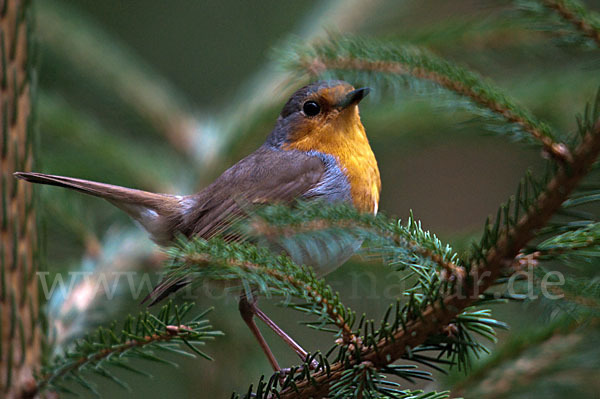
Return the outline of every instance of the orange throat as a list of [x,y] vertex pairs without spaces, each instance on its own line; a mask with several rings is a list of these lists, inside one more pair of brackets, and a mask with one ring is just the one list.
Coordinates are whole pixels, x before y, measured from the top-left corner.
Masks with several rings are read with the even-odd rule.
[[360,120],[357,106],[343,111],[329,120],[302,127],[296,131],[289,137],[290,141],[282,146],[284,150],[315,151],[334,156],[337,160],[340,168],[345,174],[349,183],[353,205],[361,212],[377,213],[381,187],[381,181],[376,159],[371,149],[363,126]]

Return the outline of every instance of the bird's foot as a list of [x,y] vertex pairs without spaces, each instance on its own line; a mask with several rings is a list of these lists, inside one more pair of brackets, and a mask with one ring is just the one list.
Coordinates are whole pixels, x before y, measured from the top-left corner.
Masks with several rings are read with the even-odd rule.
[[[305,368],[306,365],[300,365],[302,366],[294,367],[283,368],[279,370],[279,371],[281,383],[291,374],[295,374],[302,373]],[[310,371],[318,370],[319,369],[321,365],[320,364],[316,359],[312,359],[309,364],[308,366]]]

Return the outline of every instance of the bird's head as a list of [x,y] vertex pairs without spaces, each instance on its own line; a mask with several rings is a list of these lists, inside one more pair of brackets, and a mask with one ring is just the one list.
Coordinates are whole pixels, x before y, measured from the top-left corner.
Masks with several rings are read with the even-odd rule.
[[282,109],[275,128],[267,140],[269,144],[283,148],[294,148],[307,150],[314,149],[324,145],[365,137],[364,129],[360,120],[358,109],[358,103],[371,91],[367,87],[356,89],[345,81],[334,80],[316,82],[301,88],[293,94]]

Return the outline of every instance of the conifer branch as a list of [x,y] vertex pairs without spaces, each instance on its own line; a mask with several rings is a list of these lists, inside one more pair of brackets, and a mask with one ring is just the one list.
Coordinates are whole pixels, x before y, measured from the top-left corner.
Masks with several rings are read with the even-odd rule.
[[239,269],[251,274],[264,275],[293,286],[299,292],[303,292],[307,293],[309,298],[313,300],[315,304],[321,305],[329,317],[340,330],[345,344],[358,344],[358,341],[351,328],[342,315],[338,311],[340,304],[332,305],[326,296],[322,296],[322,291],[318,290],[311,284],[296,278],[290,274],[285,274],[279,271],[247,261],[240,261],[232,258],[228,259],[218,258],[205,253],[195,253],[185,257],[184,262],[191,266],[201,268],[205,266],[224,261],[231,267]]
[[[339,39],[333,39],[323,44],[319,44],[307,49],[298,49],[289,64],[291,68],[306,72],[313,76],[320,76],[330,71],[403,76],[409,76],[434,83],[460,96],[467,98],[477,105],[488,110],[507,121],[518,126],[536,140],[541,143],[544,149],[556,159],[571,162],[572,156],[567,146],[555,140],[548,126],[539,122],[524,109],[518,106],[511,100],[476,74],[417,48],[405,46],[393,46],[367,42],[346,37]],[[381,49],[379,53],[371,53],[369,49]]]
[[600,26],[598,22],[594,23],[587,11],[582,5],[572,0],[543,0],[544,5],[558,13],[564,20],[571,24],[585,36],[593,40],[599,48],[600,46]]
[[523,362],[518,361],[510,367],[504,370],[491,381],[487,380],[489,386],[483,386],[481,397],[491,398],[491,399],[509,396],[509,392],[516,386],[523,386],[531,381],[535,381],[542,375],[552,368],[554,364],[559,363],[575,351],[577,346],[580,345],[583,339],[582,335],[576,333],[572,333],[568,335],[558,335],[551,338],[546,342],[538,343],[537,350],[528,356],[523,356]]
[[[452,392],[455,397],[464,396],[467,390],[471,392],[470,386],[477,385],[482,386],[484,381],[489,381],[488,376],[503,365],[520,359],[526,351],[532,347],[543,345],[550,341],[555,341],[572,334],[578,325],[571,317],[563,317],[540,330],[535,330],[531,329],[523,333],[519,336],[510,338],[500,349],[467,377],[454,386]],[[509,366],[508,370],[513,370]]]
[[174,306],[170,303],[163,307],[157,316],[152,315],[147,312],[141,313],[137,318],[129,317],[120,330],[113,325],[108,328],[99,328],[95,333],[76,341],[71,349],[53,359],[51,363],[45,367],[37,382],[37,392],[47,389],[62,391],[67,389],[62,385],[62,380],[72,380],[77,382],[83,387],[95,394],[95,387],[81,374],[84,372],[101,374],[127,389],[127,384],[118,379],[103,366],[109,365],[144,374],[126,364],[126,358],[138,358],[165,363],[169,363],[151,354],[152,349],[164,350],[182,354],[186,353],[170,346],[170,342],[182,344],[199,356],[210,360],[209,356],[197,349],[196,345],[203,345],[206,341],[223,334],[218,331],[213,331],[207,320],[201,320],[210,309],[187,321],[183,320],[193,305]]
[[118,356],[124,352],[136,348],[141,348],[152,344],[172,341],[178,339],[183,339],[193,331],[189,326],[183,325],[178,326],[168,325],[163,332],[155,333],[134,339],[127,340],[121,344],[112,346],[98,351],[92,355],[83,356],[61,368],[52,374],[45,375],[42,380],[38,382],[38,389],[40,390],[44,388],[52,381],[59,379],[69,373],[91,364],[97,363],[111,356]]
[[549,287],[543,287],[544,279],[548,278],[548,271],[541,267],[537,267],[534,271],[534,278],[541,283],[542,288],[546,288],[551,294],[561,301],[561,306],[567,315],[574,320],[592,320],[597,319],[600,314],[600,282],[598,279],[578,278],[566,278],[563,284],[553,284]]
[[[49,335],[54,347],[55,351],[62,351],[75,339],[80,337],[93,325],[105,324],[102,320],[110,322],[125,297],[122,282],[119,281],[122,274],[132,266],[138,268],[142,264],[146,267],[160,269],[165,254],[159,252],[143,239],[145,238],[138,229],[132,229],[128,231],[112,232],[105,235],[101,241],[95,237],[86,238],[86,252],[82,262],[91,269],[81,279],[77,279],[70,290],[55,290],[48,299],[47,311],[48,323],[52,327]],[[111,287],[115,289],[110,295],[102,290],[101,287]],[[86,220],[85,216],[80,216],[79,221]],[[149,279],[147,287],[151,289]],[[87,236],[93,233],[86,231]],[[105,305],[110,301],[110,306]],[[48,290],[46,294],[51,295]]]
[[321,279],[317,278],[310,267],[296,265],[289,257],[274,254],[268,249],[249,244],[228,243],[218,238],[214,238],[207,241],[199,238],[188,240],[182,237],[178,242],[178,246],[171,249],[170,256],[172,265],[166,281],[166,287],[172,281],[178,281],[184,278],[233,281],[241,284],[247,295],[252,296],[252,289],[257,289],[265,295],[279,295],[288,298],[292,296],[306,300],[308,304],[303,305],[289,304],[296,309],[316,315],[320,318],[320,323],[312,326],[318,329],[325,329],[326,324],[336,326],[344,343],[355,345],[360,344],[351,328],[356,319],[356,315],[342,304],[337,293]]
[[31,2],[24,0],[5,0],[0,3],[0,395],[7,399],[27,397],[35,386],[34,374],[39,370],[39,364],[43,355],[43,310],[41,295],[39,295],[36,274],[41,264],[36,214],[37,202],[32,187],[10,178],[15,171],[29,171],[36,167],[36,158],[33,150],[37,141],[37,130],[35,119],[37,107],[34,94],[37,87],[33,60],[35,55],[33,50],[35,42],[31,29],[33,22]]
[[589,257],[594,256],[600,256],[600,223],[592,223],[587,226],[573,231],[568,231],[562,234],[550,238],[536,245],[533,253],[537,259],[550,256],[563,255],[576,255],[584,251],[584,255]]
[[[449,255],[451,251],[447,245],[444,251],[440,251],[438,241],[436,236],[430,236],[428,232],[423,232],[420,226],[420,222],[415,222],[412,215],[412,213],[407,224],[407,229],[413,233],[408,237],[403,237],[398,234],[390,235],[396,245],[401,246],[406,245],[417,254],[430,259],[442,269],[443,273],[442,278],[450,280],[456,279],[458,281],[464,279],[466,272],[464,267],[458,264],[458,258],[455,254]],[[425,241],[425,244],[432,241],[438,245],[423,245]],[[424,236],[425,240],[422,239],[418,236]]]
[[317,233],[327,233],[338,237],[343,234],[354,236],[368,241],[367,248],[372,252],[381,252],[383,247],[390,248],[389,243],[395,247],[404,249],[412,255],[417,255],[434,263],[438,268],[444,272],[446,278],[462,279],[465,275],[465,268],[459,264],[460,260],[448,245],[444,245],[435,235],[423,230],[419,222],[415,220],[411,212],[405,226],[401,225],[399,221],[390,218],[381,213],[374,215],[360,213],[352,207],[344,204],[328,205],[317,207],[308,203],[299,202],[292,208],[285,206],[269,206],[262,209],[255,210],[250,226],[237,227],[249,235],[264,237],[268,239],[292,238],[297,239],[304,235],[312,236]]
[[355,358],[331,364],[327,372],[321,372],[313,376],[310,382],[302,381],[297,384],[296,389],[287,388],[280,394],[280,398],[305,398],[326,396],[332,384],[342,378],[345,370],[359,362],[370,362],[375,368],[382,368],[403,357],[407,351],[425,343],[429,337],[451,322],[461,311],[477,302],[481,294],[493,285],[504,269],[510,267],[519,252],[535,235],[536,230],[543,226],[558,209],[588,172],[600,154],[600,117],[585,134],[574,152],[573,161],[570,165],[562,164],[554,177],[549,182],[529,210],[514,226],[505,228],[495,245],[485,252],[485,256],[472,264],[469,276],[464,285],[458,286],[455,292],[432,304],[415,319],[407,323],[390,338],[383,338],[376,346],[366,348]]
[[[334,221],[322,219],[304,223],[300,227],[293,226],[284,227],[271,225],[262,220],[253,222],[253,230],[258,234],[265,237],[290,237],[299,234],[313,233],[330,229],[337,229],[348,230],[359,229],[363,232],[374,227],[355,220],[350,219],[342,221]],[[388,239],[396,245],[400,247],[405,247],[417,254],[429,259],[439,266],[439,268],[445,272],[447,279],[453,276],[458,279],[465,278],[465,269],[443,255],[433,249],[427,248],[414,239],[408,240],[396,233],[380,230],[375,232],[379,237]]]

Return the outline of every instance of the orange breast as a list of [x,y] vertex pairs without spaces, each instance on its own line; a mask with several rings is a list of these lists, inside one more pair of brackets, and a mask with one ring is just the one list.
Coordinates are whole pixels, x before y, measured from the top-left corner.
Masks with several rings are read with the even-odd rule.
[[325,123],[307,126],[291,135],[290,140],[282,147],[289,150],[293,149],[307,152],[312,150],[321,152],[336,157],[350,184],[352,200],[355,207],[362,212],[368,212],[377,213],[381,186],[380,176],[376,160],[370,146],[363,126],[360,120],[357,106],[333,116]]

